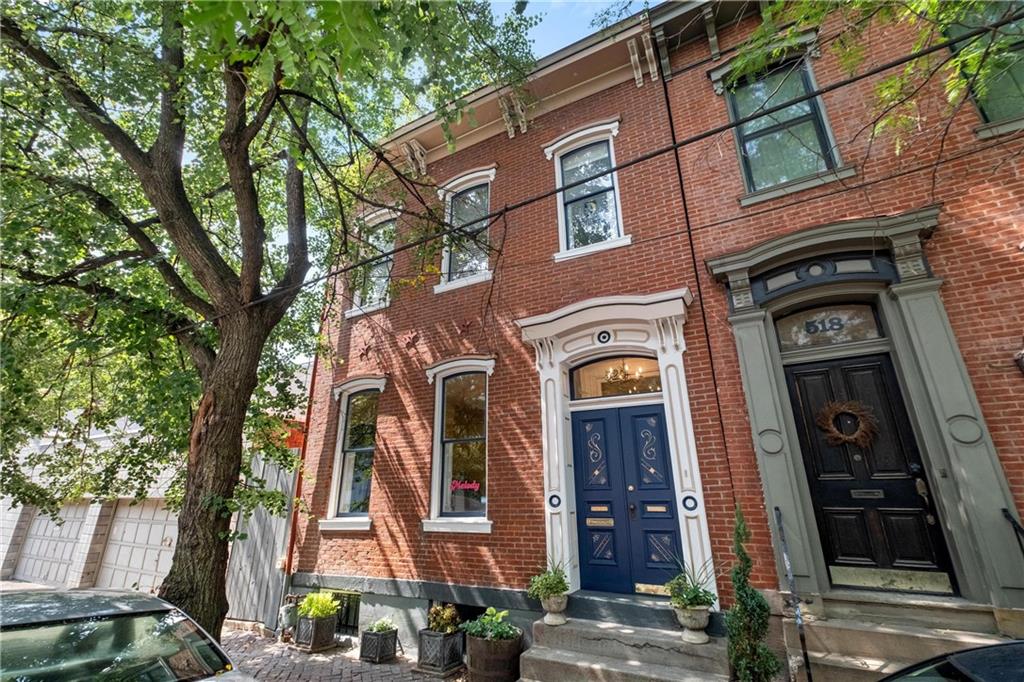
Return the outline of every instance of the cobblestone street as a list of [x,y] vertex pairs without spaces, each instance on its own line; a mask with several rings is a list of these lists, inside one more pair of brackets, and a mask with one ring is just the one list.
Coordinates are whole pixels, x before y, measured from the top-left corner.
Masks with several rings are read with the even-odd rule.
[[341,648],[319,653],[307,654],[251,632],[227,631],[223,634],[222,645],[240,670],[262,681],[267,680],[370,682],[416,682],[436,679],[412,670],[414,662],[403,659],[391,664],[372,664],[358,660],[358,647],[345,651]]

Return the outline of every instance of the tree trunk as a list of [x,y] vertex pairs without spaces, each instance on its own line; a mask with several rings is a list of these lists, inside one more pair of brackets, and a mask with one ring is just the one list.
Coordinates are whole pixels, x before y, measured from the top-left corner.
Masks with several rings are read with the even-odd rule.
[[231,514],[223,503],[232,497],[240,474],[244,422],[253,391],[257,384],[257,371],[263,346],[267,336],[264,325],[252,315],[238,315],[246,318],[221,325],[221,349],[204,383],[202,398],[192,424],[189,445],[186,486],[178,521],[178,537],[170,570],[159,589],[159,596],[181,608],[218,641],[227,612],[226,581]]

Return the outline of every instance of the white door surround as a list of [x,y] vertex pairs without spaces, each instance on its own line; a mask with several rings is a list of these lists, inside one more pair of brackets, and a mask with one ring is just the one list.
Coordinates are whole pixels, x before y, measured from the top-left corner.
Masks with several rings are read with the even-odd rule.
[[711,561],[712,556],[684,368],[683,355],[686,349],[682,329],[692,296],[687,287],[650,295],[602,297],[575,303],[546,314],[517,320],[523,339],[535,346],[537,370],[540,376],[547,552],[548,562],[564,564],[572,592],[580,588],[579,552],[577,539],[570,410],[569,371],[573,366],[605,356],[639,354],[658,358],[662,382],[662,399],[664,404],[682,545],[686,562],[697,569]]

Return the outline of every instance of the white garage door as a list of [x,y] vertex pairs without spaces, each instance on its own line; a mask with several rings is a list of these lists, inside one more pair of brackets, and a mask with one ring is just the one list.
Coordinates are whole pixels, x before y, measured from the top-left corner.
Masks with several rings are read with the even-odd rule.
[[154,593],[169,569],[177,536],[177,517],[165,508],[164,499],[152,499],[133,504],[126,500],[118,501],[96,582],[97,587],[121,589],[132,589]]
[[67,579],[67,575],[89,506],[85,501],[65,505],[58,514],[64,523],[59,525],[45,514],[37,513],[30,525],[14,574],[16,579],[53,585],[64,585]]

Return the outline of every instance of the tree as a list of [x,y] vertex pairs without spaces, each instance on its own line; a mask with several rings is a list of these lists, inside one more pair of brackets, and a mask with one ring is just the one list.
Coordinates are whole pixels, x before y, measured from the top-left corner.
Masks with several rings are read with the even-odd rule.
[[764,596],[750,584],[752,561],[744,546],[750,539],[750,533],[741,510],[737,504],[733,537],[733,551],[738,561],[730,573],[736,601],[726,615],[726,626],[728,634],[728,651],[730,662],[737,678],[743,682],[766,682],[774,678],[780,667],[780,662],[765,643],[770,623],[770,608]]
[[[423,110],[435,110],[446,130],[467,111],[461,95],[482,84],[516,85],[531,60],[523,5],[499,21],[484,2],[162,2],[56,0],[5,4],[0,25],[3,46],[4,206],[2,247],[4,432],[2,481],[5,493],[53,512],[62,496],[135,490],[165,462],[182,465],[178,545],[160,593],[218,637],[228,607],[224,591],[230,518],[248,492],[237,485],[244,467],[242,431],[255,425],[265,441],[275,425],[259,419],[268,402],[286,403],[289,356],[301,351],[322,302],[305,286],[310,268],[337,268],[367,255],[352,216],[358,207],[390,205],[398,196],[410,197],[404,211],[435,231],[444,223],[420,195],[430,182],[407,171],[374,142]],[[112,426],[121,416],[144,422],[146,435],[100,456],[74,445],[94,426]],[[53,452],[25,463],[16,453],[20,443],[53,433]],[[45,485],[26,475],[26,465],[42,468]]]

